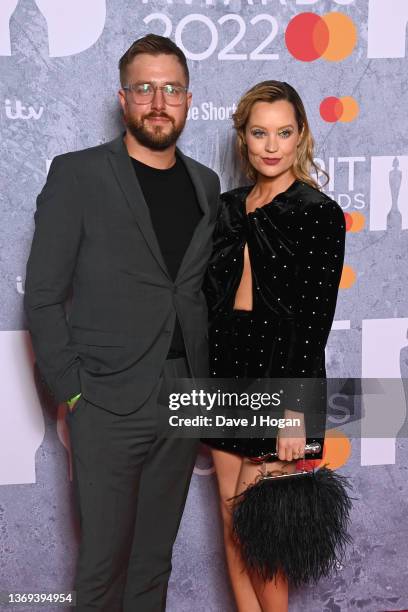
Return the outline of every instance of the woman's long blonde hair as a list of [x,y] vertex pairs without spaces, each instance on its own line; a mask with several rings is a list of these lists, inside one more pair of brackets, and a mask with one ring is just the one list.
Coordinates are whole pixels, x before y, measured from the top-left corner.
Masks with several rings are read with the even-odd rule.
[[320,172],[329,180],[328,174],[315,163],[313,158],[314,146],[314,140],[310,130],[304,106],[300,96],[292,86],[285,82],[269,80],[257,84],[244,94],[238,103],[237,110],[232,116],[237,136],[237,149],[243,165],[243,170],[250,180],[256,181],[257,173],[249,161],[247,147],[245,140],[245,130],[253,105],[257,102],[267,102],[271,103],[280,100],[285,100],[293,105],[297,124],[301,139],[297,149],[297,154],[293,169],[296,178],[320,190],[320,184],[309,175],[313,169],[317,177]]

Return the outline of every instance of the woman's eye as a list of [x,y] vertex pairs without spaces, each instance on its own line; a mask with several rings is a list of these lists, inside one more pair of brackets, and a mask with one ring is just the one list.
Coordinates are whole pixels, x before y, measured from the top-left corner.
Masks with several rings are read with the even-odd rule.
[[252,130],[252,135],[256,137],[260,137],[264,135],[264,132],[260,130],[254,130],[253,132]]
[[292,131],[290,130],[284,130],[282,131],[278,134],[284,138],[288,138],[292,133]]

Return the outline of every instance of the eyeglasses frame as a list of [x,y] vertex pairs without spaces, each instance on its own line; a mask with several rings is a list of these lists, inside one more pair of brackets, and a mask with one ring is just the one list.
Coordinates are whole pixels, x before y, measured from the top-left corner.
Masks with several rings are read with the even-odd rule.
[[[140,105],[149,104],[153,99],[158,89],[162,92],[163,98],[166,104],[170,106],[180,106],[184,103],[185,97],[181,102],[174,104],[168,102],[165,98],[163,89],[170,84],[159,85],[155,85],[152,83],[146,82],[148,83],[137,83],[129,84],[122,86],[122,90],[131,92],[133,91],[132,87],[135,85],[142,85],[147,84],[151,86],[154,90],[152,98],[148,101],[144,102],[134,102],[135,104]],[[187,94],[189,88],[187,87],[177,85],[173,86],[180,90]]]

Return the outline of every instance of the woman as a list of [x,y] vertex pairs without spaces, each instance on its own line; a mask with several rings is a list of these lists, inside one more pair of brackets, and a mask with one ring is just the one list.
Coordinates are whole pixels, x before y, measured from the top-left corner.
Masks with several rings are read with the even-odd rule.
[[[299,385],[299,379],[325,379],[324,351],[334,314],[344,254],[345,224],[343,212],[336,202],[320,191],[318,183],[310,177],[311,170],[319,171],[313,161],[313,140],[302,101],[296,91],[285,82],[266,81],[252,87],[241,99],[233,118],[239,152],[251,185],[234,189],[221,196],[220,210],[214,237],[214,249],[204,287],[208,300],[210,316],[210,354],[211,376],[221,378],[295,378],[294,385]],[[247,458],[278,451],[273,468],[276,473],[295,472],[297,459],[303,458],[307,432],[309,442],[317,439],[308,427],[307,415],[296,404],[285,405],[284,417],[300,417],[301,426],[284,435],[280,432],[276,439],[205,439],[211,447],[220,494],[227,562],[238,612],[281,612],[288,608],[288,581],[281,573],[273,580],[265,582],[245,568],[231,529],[231,500],[256,479],[260,467]],[[324,393],[320,393],[317,411],[324,415],[326,399]]]

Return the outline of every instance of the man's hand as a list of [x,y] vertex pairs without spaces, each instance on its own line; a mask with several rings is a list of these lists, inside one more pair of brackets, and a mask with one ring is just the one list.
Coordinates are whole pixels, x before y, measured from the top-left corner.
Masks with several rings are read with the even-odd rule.
[[284,419],[299,419],[300,425],[287,426],[279,431],[277,439],[277,449],[279,460],[284,461],[293,461],[304,457],[304,450],[306,442],[306,435],[304,421],[304,414],[299,412],[288,410],[284,410]]

